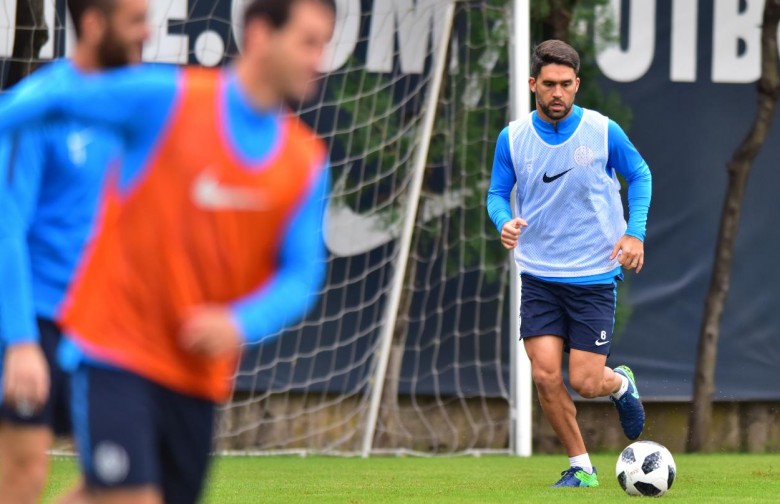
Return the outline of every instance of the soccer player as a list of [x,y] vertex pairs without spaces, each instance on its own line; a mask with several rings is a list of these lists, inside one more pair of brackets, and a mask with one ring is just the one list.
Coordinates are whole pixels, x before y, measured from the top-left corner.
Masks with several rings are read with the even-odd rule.
[[68,299],[63,324],[80,349],[72,382],[74,429],[89,492],[95,502],[191,503],[200,495],[208,463],[216,404],[228,399],[241,344],[260,342],[301,317],[310,307],[323,280],[325,257],[322,224],[328,182],[325,144],[283,107],[285,100],[299,101],[310,95],[323,52],[335,26],[334,0],[253,0],[246,9],[243,33],[243,52],[230,69],[210,69],[146,66],[83,79],[79,93],[14,94],[0,104],[0,129],[55,112],[113,126],[124,138],[123,166],[115,188],[107,190],[102,226],[85,268]]
[[[52,445],[53,435],[70,434],[68,378],[56,363],[56,351],[62,337],[59,325],[55,321],[91,230],[107,166],[118,153],[119,139],[110,130],[71,120],[58,120],[23,129],[5,140],[5,156],[0,167],[0,275],[4,283],[0,293],[0,370],[2,377],[0,416],[0,503],[38,503],[48,471],[47,451]],[[59,61],[40,70],[23,84],[21,92],[39,87],[44,91],[53,85],[75,93],[80,74],[140,61],[142,44],[147,35],[145,0],[69,0],[68,5],[76,31],[77,41],[72,59]]]
[[[579,85],[579,54],[563,41],[548,40],[534,48],[529,85],[536,98],[536,112],[512,123],[499,134],[487,202],[489,215],[500,233],[502,244],[513,252],[522,276],[521,336],[532,367],[532,373],[543,411],[569,456],[570,465],[554,487],[598,487],[597,473],[589,458],[576,418],[576,408],[562,380],[562,359],[564,351],[569,351],[569,379],[571,387],[584,398],[609,396],[617,408],[624,433],[630,439],[636,439],[643,431],[645,416],[632,371],[626,365],[611,369],[605,366],[613,335],[617,281],[623,278],[622,269],[641,271],[644,260],[643,240],[651,195],[650,169],[617,123],[594,111],[573,105]],[[630,217],[626,225],[616,172],[627,179]],[[510,205],[510,193],[516,185],[515,218]]]

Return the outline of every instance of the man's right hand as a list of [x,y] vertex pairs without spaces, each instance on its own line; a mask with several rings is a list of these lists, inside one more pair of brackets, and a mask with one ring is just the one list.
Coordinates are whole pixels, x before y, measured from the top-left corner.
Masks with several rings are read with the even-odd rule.
[[190,352],[206,356],[217,357],[217,356],[234,355],[238,353],[244,340],[235,319],[228,308],[221,306],[200,306],[192,310],[182,326],[180,337],[183,345]]
[[528,224],[523,218],[514,218],[503,225],[501,232],[501,242],[504,247],[509,250],[513,249],[517,246],[519,237],[521,233],[521,228],[528,226]]
[[48,398],[50,386],[50,380],[49,367],[43,352],[37,343],[22,343],[7,347],[5,356],[3,380],[3,402],[15,409],[20,416],[31,416],[42,408]]

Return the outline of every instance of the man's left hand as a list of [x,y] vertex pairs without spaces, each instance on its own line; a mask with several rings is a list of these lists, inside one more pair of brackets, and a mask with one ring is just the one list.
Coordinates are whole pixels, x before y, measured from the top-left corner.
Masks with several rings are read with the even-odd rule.
[[642,241],[635,237],[627,235],[624,235],[615,246],[609,260],[614,260],[617,256],[619,264],[628,270],[635,269],[638,274],[642,270],[644,262],[644,245]]

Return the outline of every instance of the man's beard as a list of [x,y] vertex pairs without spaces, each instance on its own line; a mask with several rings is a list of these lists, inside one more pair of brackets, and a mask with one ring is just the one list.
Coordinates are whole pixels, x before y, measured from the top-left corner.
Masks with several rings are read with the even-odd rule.
[[[562,101],[554,101],[547,105],[542,102],[538,97],[536,100],[543,113],[550,119],[554,120],[558,120],[562,119],[568,115],[572,108],[572,105],[568,105]],[[555,112],[550,108],[554,104],[559,104],[563,106],[560,112]]]
[[98,51],[98,57],[101,68],[114,68],[124,66],[129,64],[128,48],[117,39],[110,29],[104,37],[99,46]]

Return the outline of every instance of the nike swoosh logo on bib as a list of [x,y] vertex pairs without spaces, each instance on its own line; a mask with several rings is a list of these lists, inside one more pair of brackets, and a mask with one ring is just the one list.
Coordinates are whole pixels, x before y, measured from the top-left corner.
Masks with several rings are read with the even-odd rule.
[[270,206],[265,194],[255,188],[230,186],[222,184],[207,168],[197,177],[192,186],[192,199],[196,206],[204,210],[221,211],[231,210],[238,211],[260,211],[267,210]]
[[545,173],[543,176],[543,182],[546,183],[550,183],[554,181],[563,176],[573,169],[574,168],[571,168],[567,170],[551,177],[549,176]]

